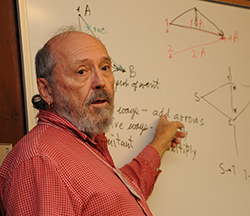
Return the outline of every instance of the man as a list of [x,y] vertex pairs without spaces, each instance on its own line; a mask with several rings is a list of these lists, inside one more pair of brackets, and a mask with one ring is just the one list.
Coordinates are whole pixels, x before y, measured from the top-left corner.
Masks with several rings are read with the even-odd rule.
[[152,215],[147,205],[146,200],[150,195],[159,172],[160,160],[163,154],[170,146],[175,147],[180,142],[179,138],[183,138],[185,134],[177,130],[184,126],[179,122],[169,122],[165,116],[161,117],[156,128],[154,139],[133,161],[120,169],[116,168],[107,148],[107,139],[103,133],[107,131],[112,119],[114,91],[113,92],[114,79],[111,67],[111,61],[105,48],[99,40],[85,33],[70,30],[59,34],[49,40],[36,56],[36,62],[37,84],[40,95],[33,98],[33,105],[40,110],[38,117],[38,125],[17,143],[3,164],[0,171],[1,201],[1,208],[2,214],[11,215],[116,215]]

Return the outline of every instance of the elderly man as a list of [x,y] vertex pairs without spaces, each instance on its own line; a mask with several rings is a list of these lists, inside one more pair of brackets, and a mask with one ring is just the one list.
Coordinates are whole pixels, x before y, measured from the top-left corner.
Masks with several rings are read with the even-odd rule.
[[119,169],[115,166],[107,147],[107,139],[104,134],[108,129],[112,119],[114,91],[113,92],[114,79],[111,67],[111,61],[105,48],[99,40],[87,34],[76,31],[67,31],[52,37],[36,55],[36,62],[37,84],[40,95],[33,98],[33,105],[40,110],[38,117],[39,121],[36,127],[17,143],[3,164],[0,171],[1,201],[1,208],[2,214],[11,215],[129,215],[152,215],[146,202],[151,193],[159,172],[160,160],[163,154],[170,146],[175,147],[180,142],[179,138],[184,137],[184,133],[177,130],[184,126],[179,122],[169,122],[165,116],[161,117],[155,131],[155,137],[132,162]]

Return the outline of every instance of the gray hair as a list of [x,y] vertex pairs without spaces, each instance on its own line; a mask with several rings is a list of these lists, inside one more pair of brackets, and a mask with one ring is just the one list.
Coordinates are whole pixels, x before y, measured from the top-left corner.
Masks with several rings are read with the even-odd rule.
[[[47,43],[36,53],[35,59],[36,77],[39,78],[45,78],[49,83],[53,88],[54,81],[54,77],[52,72],[56,65],[56,59],[53,53],[50,48],[50,46],[47,41]],[[72,26],[64,26],[59,29],[55,32],[53,34],[52,38],[56,36],[60,35],[61,38],[65,37],[69,32],[78,31],[80,30],[76,26],[70,25]],[[37,109],[46,109],[46,104],[45,102],[39,94],[35,95],[34,95],[32,99],[33,107]]]
[[[52,52],[50,48],[50,46],[47,42],[37,53],[35,57],[36,73],[37,79],[40,78],[46,78],[50,84],[53,84],[53,76],[52,72],[54,68],[56,65],[56,59]],[[77,27],[73,25],[69,25],[71,26],[64,26],[59,29],[55,32],[53,34],[52,38],[56,36],[60,36],[60,38],[61,38],[65,37],[68,33],[76,31],[79,31]]]
[[35,57],[36,74],[37,78],[46,78],[50,84],[53,84],[53,76],[52,72],[54,68],[56,65],[56,60],[52,53],[50,49],[50,45],[46,44],[45,43],[44,47],[39,50],[38,51]]

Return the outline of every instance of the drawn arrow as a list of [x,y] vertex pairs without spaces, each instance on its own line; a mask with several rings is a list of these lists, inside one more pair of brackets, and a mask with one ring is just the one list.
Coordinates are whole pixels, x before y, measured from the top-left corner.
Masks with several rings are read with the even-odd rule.
[[[114,68],[113,72],[115,72],[120,71],[124,73],[125,72],[126,72],[124,68],[119,64],[118,64],[110,57],[111,60],[113,64],[112,68]],[[93,36],[97,39],[101,41],[99,38],[97,38],[93,31],[89,28],[89,25],[85,20],[80,13],[78,15],[78,16],[84,23]],[[79,12],[80,10],[80,6],[75,9]],[[81,31],[81,29],[80,20],[79,21],[79,25]]]

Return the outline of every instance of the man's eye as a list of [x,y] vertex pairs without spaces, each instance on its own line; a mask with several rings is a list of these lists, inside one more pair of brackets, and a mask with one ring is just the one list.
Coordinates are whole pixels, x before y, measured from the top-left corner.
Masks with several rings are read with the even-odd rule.
[[102,70],[107,71],[109,68],[109,66],[106,66],[102,67]]
[[84,74],[85,70],[79,70],[78,73],[79,74],[81,75]]

